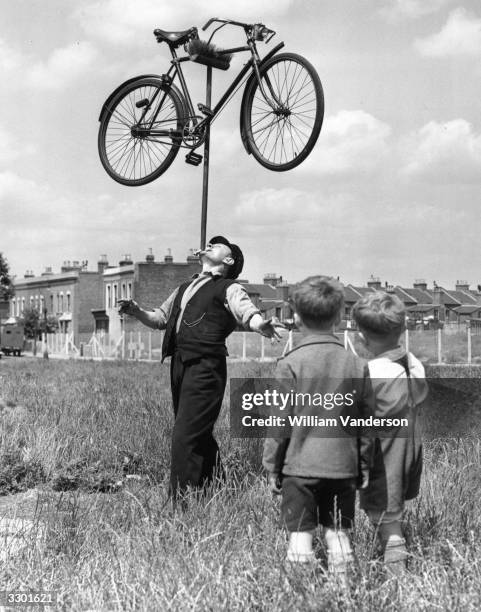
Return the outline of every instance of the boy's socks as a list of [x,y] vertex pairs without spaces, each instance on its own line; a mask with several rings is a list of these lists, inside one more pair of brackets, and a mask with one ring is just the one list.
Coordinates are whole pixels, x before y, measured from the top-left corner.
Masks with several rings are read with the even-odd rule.
[[350,564],[353,560],[353,554],[348,535],[342,530],[337,530],[328,528],[325,532],[325,537],[328,550],[328,569],[330,573],[337,574],[345,574],[348,570]]
[[313,532],[291,532],[290,534],[289,545],[287,555],[287,560],[296,563],[309,563],[315,561],[315,555],[312,548],[313,536]]
[[407,556],[408,556],[405,539],[398,536],[390,536],[386,544],[384,552],[384,562],[388,570],[396,574],[402,573],[406,568]]

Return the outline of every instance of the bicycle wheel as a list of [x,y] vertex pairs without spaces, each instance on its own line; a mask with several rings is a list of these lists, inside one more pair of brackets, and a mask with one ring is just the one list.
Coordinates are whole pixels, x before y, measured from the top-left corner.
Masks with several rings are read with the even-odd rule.
[[126,84],[112,99],[100,120],[98,139],[98,148],[101,161],[108,174],[116,181],[124,185],[135,186],[147,184],[155,179],[168,169],[177,154],[182,140],[181,135],[184,117],[184,108],[183,101],[174,89],[166,86],[158,79],[151,77],[145,77]]
[[296,54],[287,53],[276,56],[266,62],[260,69],[262,83],[267,94],[272,99],[272,92],[277,100],[274,108],[266,101],[256,78],[251,79],[247,87],[242,114],[243,132],[247,140],[247,147],[260,164],[273,171],[285,171],[296,167],[309,155],[317,140],[321,129],[324,113],[324,99],[322,85],[316,70],[305,58]]

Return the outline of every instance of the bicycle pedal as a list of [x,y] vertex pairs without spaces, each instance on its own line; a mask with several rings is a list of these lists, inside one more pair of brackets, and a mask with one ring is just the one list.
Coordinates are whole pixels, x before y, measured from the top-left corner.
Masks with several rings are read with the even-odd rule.
[[185,157],[185,162],[191,165],[197,166],[202,162],[203,156],[199,154],[193,152],[189,152]]
[[201,103],[199,103],[198,106],[199,111],[203,113],[203,114],[207,116],[212,117],[214,116],[214,112],[208,107],[205,105]]

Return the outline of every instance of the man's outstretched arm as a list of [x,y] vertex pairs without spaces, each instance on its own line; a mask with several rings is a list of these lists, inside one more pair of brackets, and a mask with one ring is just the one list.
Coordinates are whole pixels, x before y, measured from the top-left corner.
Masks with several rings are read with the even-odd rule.
[[119,310],[119,314],[126,314],[135,318],[148,327],[155,329],[165,329],[169,317],[171,313],[174,301],[178,290],[176,289],[162,305],[160,308],[151,310],[146,310],[142,308],[133,300],[118,300]]
[[275,319],[264,319],[259,310],[254,304],[241,284],[236,283],[229,286],[226,293],[226,299],[228,308],[238,323],[246,329],[249,329],[269,338],[280,339],[279,329],[284,328],[282,324]]

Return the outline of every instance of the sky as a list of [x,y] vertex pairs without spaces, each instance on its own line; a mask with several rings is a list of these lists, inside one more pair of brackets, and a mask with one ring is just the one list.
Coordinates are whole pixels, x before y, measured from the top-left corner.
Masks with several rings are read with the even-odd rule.
[[[132,188],[115,183],[102,168],[97,151],[98,116],[104,100],[122,81],[140,74],[167,72],[170,50],[154,41],[153,29],[180,30],[202,25],[211,17],[263,23],[278,33],[268,46],[260,43],[261,56],[277,42],[285,41],[285,50],[301,54],[314,65],[322,81],[326,103],[324,123],[317,144],[308,159],[294,170],[282,173],[266,170],[244,151],[239,132],[240,91],[212,127],[207,235],[224,234],[243,248],[246,262],[242,277],[260,283],[265,273],[278,273],[291,283],[313,274],[338,275],[343,282],[364,285],[372,274],[387,283],[409,286],[418,278],[451,288],[457,280],[466,280],[474,287],[481,282],[480,252],[481,216],[481,5],[478,0],[268,0],[259,1],[183,0],[19,0],[3,4],[0,37],[1,116],[0,121],[0,250],[9,261],[11,273],[21,277],[28,269],[39,275],[48,266],[58,272],[64,260],[88,260],[92,270],[103,253],[113,265],[129,253],[134,261],[143,260],[150,247],[160,261],[170,248],[177,262],[200,245],[202,168],[185,164],[183,149],[167,172],[149,185]],[[235,56],[228,72],[214,71],[213,96],[214,102],[246,61],[246,54]],[[205,67],[184,64],[195,103],[205,99]],[[242,31],[225,28],[213,41],[222,47],[243,45]]]

